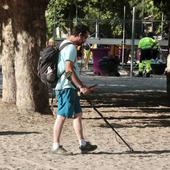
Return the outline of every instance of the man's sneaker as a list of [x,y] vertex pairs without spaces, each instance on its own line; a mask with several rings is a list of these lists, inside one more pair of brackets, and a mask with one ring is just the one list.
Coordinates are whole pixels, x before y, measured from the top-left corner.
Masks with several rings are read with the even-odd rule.
[[97,145],[93,145],[89,142],[86,142],[86,144],[84,147],[83,145],[78,148],[80,149],[82,154],[92,151],[93,151],[97,149]]
[[68,152],[66,149],[65,150],[61,144],[57,149],[53,150],[55,149],[52,149],[52,153],[54,154],[63,155],[73,155],[73,153],[72,152]]

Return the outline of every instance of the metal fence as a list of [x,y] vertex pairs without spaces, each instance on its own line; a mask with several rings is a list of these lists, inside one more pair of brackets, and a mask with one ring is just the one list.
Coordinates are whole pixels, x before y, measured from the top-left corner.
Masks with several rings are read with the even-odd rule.
[[[53,36],[57,37],[58,38],[62,38],[65,34],[69,34],[72,27],[78,22],[84,23],[88,25],[90,28],[91,37],[96,38],[122,38],[124,35],[126,39],[130,39],[132,36],[132,24],[133,20],[132,19],[120,20],[110,20],[112,19],[106,20],[98,20],[100,19],[92,20],[78,19],[77,21],[71,20],[65,20],[62,22],[66,23],[60,27],[55,27],[54,29]],[[158,35],[160,39],[167,39],[168,29],[168,24],[170,21],[166,20],[134,20],[134,38],[138,39],[142,36],[147,32],[154,32],[157,37]]]

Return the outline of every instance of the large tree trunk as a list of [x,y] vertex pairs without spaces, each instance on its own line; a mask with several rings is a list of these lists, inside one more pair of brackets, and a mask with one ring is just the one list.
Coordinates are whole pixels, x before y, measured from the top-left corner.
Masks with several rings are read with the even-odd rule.
[[11,14],[11,11],[9,11],[9,7],[8,4],[6,4],[5,0],[1,0],[0,4],[1,8],[0,10],[1,28],[1,37],[0,35],[1,41],[1,48],[3,43],[3,49],[1,49],[2,52],[1,64],[3,65],[2,69],[3,79],[3,84],[2,89],[3,87],[2,100],[5,102],[11,103],[15,103],[16,99],[16,88],[15,79],[14,60],[14,55],[15,57],[14,48],[14,36],[12,28],[12,19],[10,18]]
[[[3,13],[2,4],[2,0],[0,3],[0,66],[1,64],[2,50],[2,26],[3,20],[2,11]],[[1,70],[0,69],[0,71],[1,71]]]
[[169,54],[167,58],[167,66],[166,70],[167,82],[167,94],[169,99],[170,97],[170,22],[168,25],[168,48]]
[[21,110],[25,110],[43,112],[49,112],[48,94],[47,90],[40,81],[37,76],[37,64],[38,62],[40,49],[45,46],[46,36],[45,12],[47,4],[47,0],[37,0],[39,1],[31,0],[20,0],[15,2],[15,9],[14,13],[15,19],[14,17],[15,25],[14,25],[16,32],[16,40],[17,44],[15,53],[16,53],[15,65],[16,77],[16,85],[17,89],[16,102],[17,107]]
[[[4,41],[3,46],[3,66],[2,64],[3,72],[3,99],[7,100],[10,97],[9,91],[14,91],[17,96],[13,95],[16,100],[16,104],[19,110],[33,111],[37,111],[43,113],[49,113],[48,91],[46,87],[41,83],[37,76],[37,64],[38,62],[40,49],[41,49],[45,46],[46,36],[45,11],[49,0],[1,0],[0,5],[0,9],[4,8],[4,2],[6,10],[10,14],[7,18],[3,20],[4,25],[3,34]],[[14,80],[16,81],[11,87],[9,86],[13,81]],[[15,75],[15,79],[11,78],[11,75]],[[0,11],[0,15],[4,14]],[[15,55],[15,61],[13,60]]]
[[11,25],[12,20],[10,19],[8,19],[6,23],[3,24],[3,32],[2,37],[4,40],[3,45],[2,58],[1,62],[3,66],[2,68],[3,80],[3,84],[2,88],[3,90],[2,97],[2,101],[10,103],[15,103],[16,101],[16,88],[15,77],[14,60],[15,53],[14,50],[14,38],[12,30],[12,23]]
[[[2,22],[0,17],[0,65],[2,65],[2,63],[1,63],[1,58],[2,58]],[[0,69],[1,69],[1,68]],[[0,70],[1,71],[1,70]]]

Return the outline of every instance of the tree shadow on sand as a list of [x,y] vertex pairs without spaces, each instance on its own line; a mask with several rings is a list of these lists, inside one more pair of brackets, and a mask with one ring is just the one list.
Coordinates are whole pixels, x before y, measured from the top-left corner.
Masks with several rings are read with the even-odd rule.
[[0,136],[11,135],[22,135],[35,134],[42,134],[40,132],[32,131],[32,132],[18,131],[0,131]]
[[[145,92],[141,93],[124,93],[120,94],[116,93],[104,94],[102,96],[98,95],[94,95],[88,96],[88,100],[90,100],[101,114],[109,121],[110,119],[110,123],[113,127],[118,128],[123,128],[127,127],[128,128],[135,127],[139,128],[152,127],[170,127],[170,101],[167,97],[167,94],[163,92]],[[123,107],[126,108],[121,111],[125,113],[120,115],[122,116],[113,116],[105,117],[105,112],[107,113],[111,113],[111,110],[107,110],[108,107],[116,107],[117,111],[119,107]],[[85,98],[83,98],[84,101],[82,102],[84,107],[92,107],[87,103]],[[105,128],[109,128],[109,127],[106,123],[102,123],[97,126]],[[88,117],[90,118],[83,118],[86,119],[103,119],[99,117],[92,118]],[[139,113],[132,116],[129,114],[134,113],[134,112]],[[117,120],[123,120],[122,123],[117,123]],[[145,113],[145,115],[140,117],[140,113]],[[101,108],[102,106],[102,111],[100,111],[100,106]],[[134,108],[131,110],[127,108],[129,108]],[[104,108],[105,110],[104,112],[103,110]]]
[[[150,117],[149,117],[145,119],[141,119],[137,117],[128,117],[126,120],[127,120],[129,120],[122,123],[123,124],[115,123],[111,123],[110,121],[111,126],[115,128],[134,128],[134,127],[138,128],[142,128],[151,127],[149,128],[156,127],[170,127],[170,118],[169,120],[160,118],[161,119],[157,118],[156,119],[153,117],[154,118]],[[102,123],[97,125],[99,127],[106,128],[110,128],[106,123]],[[114,118],[112,117],[108,117],[110,118],[105,117],[107,120],[111,119],[113,120]],[[122,119],[124,119],[125,121],[125,119],[123,116]],[[131,121],[131,120],[135,120],[136,121]]]
[[[97,107],[143,107],[147,112],[147,107],[157,107],[161,106],[168,107],[169,111],[170,111],[170,100],[167,96],[167,93],[165,92],[152,91],[154,92],[141,91],[143,92],[122,92],[116,93],[116,92],[96,94],[90,95],[86,97],[93,102]],[[82,98],[83,102],[82,103],[83,107],[90,107],[85,98]]]

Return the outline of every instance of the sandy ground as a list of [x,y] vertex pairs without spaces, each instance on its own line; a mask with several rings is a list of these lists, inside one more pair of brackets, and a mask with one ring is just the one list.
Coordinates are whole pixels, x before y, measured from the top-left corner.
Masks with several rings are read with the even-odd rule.
[[92,153],[81,155],[78,146],[78,142],[72,127],[72,120],[67,120],[64,127],[62,138],[62,143],[66,149],[73,152],[74,156],[62,156],[51,154],[52,136],[52,130],[55,119],[52,115],[41,115],[37,113],[19,113],[14,105],[5,104],[0,100],[0,148],[0,170],[114,170],[170,170],[170,111],[169,102],[166,98],[165,87],[165,78],[151,78],[147,81],[152,81],[152,88],[146,92],[146,87],[149,82],[142,86],[143,79],[135,78],[133,81],[136,86],[132,86],[132,80],[128,78],[117,79],[119,78],[90,76],[82,77],[85,81],[90,84],[98,83],[99,84],[97,93],[89,96],[90,100],[94,102],[98,109],[107,119],[123,138],[134,150],[134,152],[129,152],[129,149],[119,138],[106,124],[94,110],[89,107],[88,103],[82,99],[82,103],[84,114],[83,118],[84,130],[86,138],[92,142],[98,145],[98,149]]

